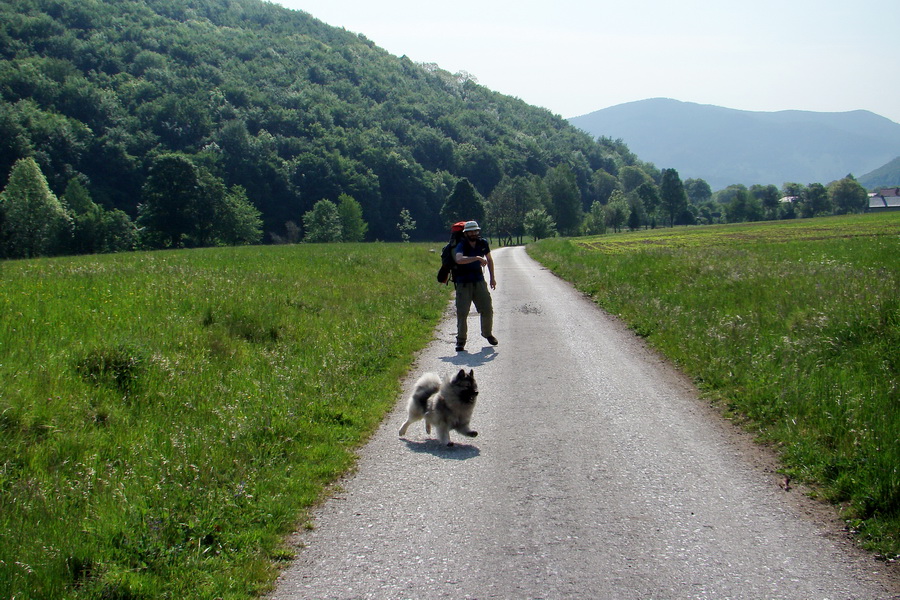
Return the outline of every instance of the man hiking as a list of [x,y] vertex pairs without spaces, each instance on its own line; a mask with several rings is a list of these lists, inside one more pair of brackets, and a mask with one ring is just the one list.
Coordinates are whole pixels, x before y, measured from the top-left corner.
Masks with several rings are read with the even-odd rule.
[[488,242],[480,236],[480,227],[476,221],[467,221],[463,230],[463,238],[457,246],[454,255],[457,265],[457,273],[455,277],[457,324],[456,351],[464,351],[467,338],[467,318],[473,301],[480,315],[481,325],[481,335],[492,345],[497,345],[498,341],[492,334],[493,318],[492,298],[482,268],[487,265],[490,277],[490,289],[497,289],[493,263]]

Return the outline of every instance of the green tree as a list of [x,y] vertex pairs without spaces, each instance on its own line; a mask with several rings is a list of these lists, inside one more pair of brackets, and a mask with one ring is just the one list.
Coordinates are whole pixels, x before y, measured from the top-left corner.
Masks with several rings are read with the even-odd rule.
[[862,212],[867,208],[868,202],[868,194],[865,188],[857,182],[851,174],[846,177],[828,185],[828,192],[836,214],[845,214]]
[[732,184],[721,190],[718,191],[714,194],[715,200],[724,206],[726,206],[741,194],[748,191],[747,187],[742,184]]
[[441,219],[445,227],[449,228],[452,223],[462,220],[474,220],[479,222],[484,219],[485,213],[484,201],[479,193],[466,177],[457,182],[452,193],[440,211]]
[[[648,222],[648,217],[646,208],[644,202],[639,194],[635,191],[626,195],[629,206],[630,213],[627,223],[629,229],[633,231],[640,229],[640,227]],[[642,184],[639,190],[647,184]]]
[[136,225],[126,213],[117,209],[102,212],[103,227],[102,225],[103,240],[100,252],[119,252],[132,251],[138,248],[140,244],[140,233]]
[[513,243],[513,238],[520,240],[525,233],[525,217],[528,212],[535,209],[546,209],[544,202],[547,192],[540,177],[506,177],[494,188],[487,203],[486,217],[492,225],[492,229],[501,240],[505,239],[509,243]]
[[472,151],[463,153],[458,159],[460,173],[484,194],[488,195],[503,177],[501,162],[498,156],[499,149],[494,148],[494,144],[487,144]]
[[725,207],[725,211],[727,222],[732,223],[751,221],[758,221],[763,219],[762,203],[743,186],[738,187],[740,188],[735,188],[734,194],[731,201]]
[[640,168],[636,166],[629,165],[622,167],[619,171],[619,181],[623,192],[626,193],[636,190],[641,184],[648,183],[653,183],[652,178]]
[[[225,203],[227,191],[224,181],[214,175],[207,168],[197,167],[197,174],[199,185],[197,193],[187,208],[186,214],[189,218],[187,236],[188,245],[198,247],[207,247],[221,242],[218,235],[221,222],[226,218],[227,209]],[[238,194],[244,194],[243,190]],[[239,201],[239,195],[235,198]]]
[[795,198],[800,198],[803,194],[805,187],[801,184],[793,182],[785,182],[782,186],[782,197]]
[[592,174],[590,187],[593,198],[593,201],[599,201],[602,205],[607,203],[612,192],[619,188],[619,183],[617,178],[603,169],[599,169]]
[[721,222],[722,210],[722,205],[712,200],[708,200],[696,207],[697,211],[697,222],[701,224],[712,224]]
[[242,186],[235,185],[231,187],[225,195],[215,229],[215,235],[218,242],[228,245],[242,245],[259,243],[262,238],[262,222],[261,213],[248,198],[246,192]]
[[51,255],[56,253],[67,246],[72,234],[72,220],[57,197],[50,189],[46,179],[34,158],[25,158],[17,161],[13,167],[6,187],[0,195],[0,213],[2,213],[2,231],[0,237],[5,243],[6,257],[29,257]]
[[553,212],[559,232],[565,235],[577,235],[583,216],[581,198],[574,171],[566,164],[562,164],[550,170],[544,179],[552,202]]
[[659,194],[659,190],[655,184],[651,183],[643,183],[633,193],[641,200],[640,215],[641,222],[655,228],[657,223],[657,215],[661,201]]
[[795,219],[799,217],[798,210],[798,203],[792,200],[786,200],[780,203],[778,214],[778,219]]
[[767,219],[774,219],[778,218],[778,214],[780,201],[780,192],[777,187],[771,184],[767,185],[756,184],[751,186],[750,193],[761,202],[762,208]]
[[687,196],[677,170],[673,169],[664,169],[662,172],[662,178],[660,186],[660,196],[662,209],[664,210],[670,227],[674,227],[678,219],[686,209],[687,205]]
[[63,198],[65,205],[76,215],[89,213],[99,208],[93,201],[88,190],[81,182],[78,178],[72,178],[69,182],[64,193]]
[[604,205],[598,199],[592,203],[589,213],[586,216],[584,224],[584,233],[587,235],[600,235],[606,233],[606,224],[604,212]]
[[605,222],[607,226],[612,228],[614,232],[620,232],[627,222],[630,216],[630,208],[625,195],[620,190],[616,190],[611,196],[609,202],[603,208]]
[[747,220],[752,222],[764,220],[765,216],[762,202],[757,198],[748,192],[747,198],[748,202],[747,207]]
[[73,220],[73,236],[71,250],[77,254],[88,254],[102,251],[104,239],[104,212],[100,206],[93,202],[88,191],[76,177],[69,181],[63,196],[63,205],[70,210]]
[[802,189],[799,199],[800,216],[804,218],[809,218],[831,214],[834,210],[829,195],[828,189],[820,183],[812,183]]
[[552,217],[543,209],[534,209],[525,214],[524,224],[525,232],[529,235],[536,241],[544,238],[556,236],[556,225]]
[[401,234],[401,238],[403,242],[410,242],[410,233],[416,229],[416,221],[412,219],[411,214],[406,208],[402,208],[400,214],[400,222],[397,223],[397,228]]
[[352,197],[346,194],[341,194],[338,199],[339,202],[338,207],[342,230],[342,240],[345,242],[359,242],[364,241],[368,226],[364,220],[361,205]]
[[683,225],[697,225],[700,212],[700,208],[688,203],[685,206],[681,214],[676,220],[676,224]]
[[303,219],[305,231],[304,241],[313,243],[340,242],[342,238],[341,220],[337,205],[326,199],[322,199],[315,204],[312,210],[304,214]]
[[712,191],[710,185],[705,180],[697,178],[690,178],[684,181],[684,188],[690,203],[699,206],[712,199]]
[[71,212],[74,226],[71,250],[78,254],[129,251],[135,250],[139,244],[139,233],[137,227],[128,215],[119,209],[105,210],[93,201],[87,189],[77,178],[73,178],[68,184],[63,197],[63,203]]
[[146,229],[147,242],[154,247],[180,248],[184,246],[186,237],[194,231],[192,208],[199,201],[203,192],[198,171],[194,164],[185,156],[171,154],[161,156],[155,160],[142,192],[143,203],[138,207],[138,224]]
[[138,209],[138,224],[145,228],[145,239],[151,247],[164,248],[201,247],[222,244],[257,243],[261,238],[261,212],[250,202],[244,189],[240,186],[226,187],[224,182],[205,167],[198,166],[187,156],[176,154],[162,155],[155,160],[143,189],[143,202]]

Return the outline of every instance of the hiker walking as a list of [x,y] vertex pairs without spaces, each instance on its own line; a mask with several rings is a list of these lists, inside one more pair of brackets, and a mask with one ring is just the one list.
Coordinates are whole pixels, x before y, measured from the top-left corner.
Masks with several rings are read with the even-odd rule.
[[493,312],[491,295],[483,271],[484,265],[488,267],[491,289],[496,289],[494,266],[487,240],[480,236],[480,227],[476,221],[467,221],[463,229],[463,238],[457,246],[454,255],[457,265],[454,281],[456,296],[457,328],[456,351],[464,351],[467,338],[467,320],[472,302],[480,314],[481,334],[491,345],[498,345],[498,340],[492,335]]

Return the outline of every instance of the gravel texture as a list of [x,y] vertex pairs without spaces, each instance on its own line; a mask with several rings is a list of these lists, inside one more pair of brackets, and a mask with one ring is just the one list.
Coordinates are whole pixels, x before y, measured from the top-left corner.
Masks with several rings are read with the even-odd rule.
[[297,557],[283,572],[270,599],[609,599],[613,600],[714,599],[878,600],[900,598],[896,567],[858,551],[834,519],[833,510],[808,499],[801,488],[784,489],[771,456],[699,399],[693,385],[618,322],[528,257],[523,247],[494,250],[498,287],[494,294],[496,349],[479,337],[478,314],[470,315],[468,353],[454,352],[455,317],[450,311],[404,383],[406,395],[422,371],[452,372],[473,368],[481,391],[471,426],[480,432],[473,440],[451,432],[455,447],[443,448],[416,423],[402,440],[397,432],[404,420],[405,396],[361,453],[357,469],[314,514],[314,530],[296,533]]

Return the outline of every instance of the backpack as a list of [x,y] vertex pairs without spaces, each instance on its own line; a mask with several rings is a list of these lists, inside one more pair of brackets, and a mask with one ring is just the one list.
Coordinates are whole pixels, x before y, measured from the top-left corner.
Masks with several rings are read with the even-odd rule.
[[465,223],[465,221],[461,221],[451,225],[451,236],[450,240],[443,248],[441,252],[441,266],[437,275],[437,281],[443,284],[447,284],[455,279],[457,265],[454,259],[454,251],[460,240]]

